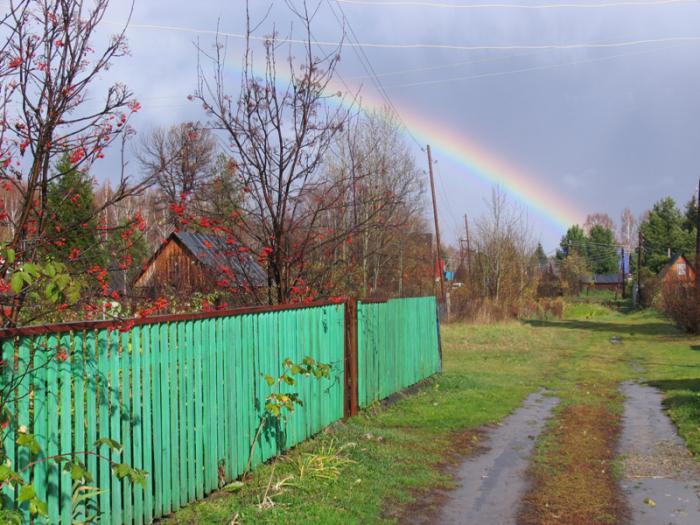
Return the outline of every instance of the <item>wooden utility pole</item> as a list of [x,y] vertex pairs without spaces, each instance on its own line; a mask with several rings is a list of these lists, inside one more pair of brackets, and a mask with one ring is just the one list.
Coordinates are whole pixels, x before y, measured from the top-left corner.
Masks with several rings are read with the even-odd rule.
[[638,238],[637,271],[637,294],[636,301],[640,303],[641,297],[641,282],[640,277],[641,273],[642,247],[643,235],[640,230],[638,233]]
[[468,275],[471,281],[472,275],[471,252],[470,237],[468,217],[466,213],[464,216],[465,225],[466,243],[466,253],[467,263]]
[[698,189],[698,203],[696,221],[696,240],[695,275],[695,285],[696,289],[697,299],[700,303],[700,234],[700,182],[699,180]]
[[435,267],[438,269],[440,277],[440,296],[442,301],[446,301],[444,275],[440,263],[440,248],[441,244],[438,217],[436,197],[431,149],[430,144],[427,147],[427,152],[429,167],[429,174],[432,197],[435,230],[437,247],[435,259]]

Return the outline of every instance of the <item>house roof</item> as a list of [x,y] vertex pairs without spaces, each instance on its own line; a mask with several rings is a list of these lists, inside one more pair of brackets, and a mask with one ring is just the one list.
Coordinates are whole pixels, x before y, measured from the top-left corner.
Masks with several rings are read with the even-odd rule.
[[265,284],[267,279],[267,274],[255,260],[247,253],[239,252],[240,245],[221,235],[208,234],[195,232],[181,232],[172,233],[174,237],[178,239],[197,260],[218,273],[224,268],[230,268],[240,282],[246,282],[253,286],[261,286]]
[[672,257],[669,262],[665,265],[659,273],[659,276],[663,277],[669,270],[671,268],[681,259],[692,269],[694,269],[693,265],[687,259],[684,254],[680,253]]
[[593,275],[588,275],[581,278],[582,282],[589,284],[598,284],[602,285],[607,284],[621,284],[621,276],[618,272],[618,274],[603,275],[599,274]]
[[240,245],[226,236],[196,232],[177,231],[172,233],[147,262],[137,281],[153,263],[166,245],[171,242],[177,242],[185,248],[192,256],[196,260],[210,269],[216,274],[223,274],[224,269],[230,269],[238,281],[253,286],[264,286],[267,281],[267,275],[263,268],[253,259],[249,253],[240,251]]

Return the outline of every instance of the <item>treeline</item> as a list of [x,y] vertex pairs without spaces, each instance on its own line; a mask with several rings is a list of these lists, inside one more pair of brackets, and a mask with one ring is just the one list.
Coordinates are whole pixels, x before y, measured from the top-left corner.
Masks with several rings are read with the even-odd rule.
[[595,286],[596,278],[618,293],[624,291],[628,299],[635,293],[640,306],[657,306],[665,311],[685,329],[697,330],[700,319],[699,303],[691,273],[683,280],[664,280],[666,266],[677,256],[683,255],[693,268],[695,263],[698,211],[697,199],[693,194],[681,208],[669,197],[661,199],[638,218],[628,209],[624,209],[618,224],[606,213],[591,213],[583,224],[571,226],[563,236],[554,254],[547,254],[539,243],[534,242],[529,228],[525,211],[507,200],[500,190],[495,189],[488,212],[476,222],[473,231],[472,252],[451,248],[458,284],[452,288],[453,312],[460,318],[487,320],[535,316],[560,315],[564,306],[559,297],[579,294],[586,288]]

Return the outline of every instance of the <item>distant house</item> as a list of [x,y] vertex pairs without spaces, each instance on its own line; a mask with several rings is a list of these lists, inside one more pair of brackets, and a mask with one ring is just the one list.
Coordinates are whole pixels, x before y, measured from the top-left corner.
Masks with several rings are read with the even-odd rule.
[[672,280],[694,282],[696,277],[696,273],[693,266],[682,253],[672,258],[667,265],[663,268],[659,274],[661,281],[665,283]]
[[617,291],[621,290],[623,279],[621,273],[606,275],[591,275],[584,278],[584,284],[589,289],[604,290]]
[[195,292],[208,293],[217,290],[239,288],[243,291],[264,286],[267,280],[266,273],[255,260],[236,243],[225,236],[193,232],[173,232],[156,251],[144,266],[142,271],[133,284],[136,293],[148,297],[155,297],[165,293],[188,294]]

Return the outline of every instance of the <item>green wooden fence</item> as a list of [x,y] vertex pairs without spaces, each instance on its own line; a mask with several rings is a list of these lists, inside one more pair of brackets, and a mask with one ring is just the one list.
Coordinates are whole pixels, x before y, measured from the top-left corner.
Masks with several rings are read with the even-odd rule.
[[436,303],[434,297],[396,299],[386,302],[357,303],[357,325],[358,401],[361,408],[367,407],[373,402],[383,399],[440,371],[441,361],[439,345]]
[[[435,298],[393,300],[383,303],[318,304],[294,308],[257,308],[207,315],[200,314],[143,320],[124,332],[103,323],[83,323],[0,331],[0,349],[3,362],[0,388],[8,382],[10,372],[22,378],[7,406],[19,425],[37,436],[44,457],[70,452],[91,451],[98,438],[108,437],[123,444],[123,453],[116,454],[103,444],[99,454],[148,472],[146,488],[113,477],[108,463],[88,454],[85,461],[100,491],[93,510],[71,504],[71,477],[52,462],[41,463],[29,471],[39,497],[48,502],[49,524],[70,525],[73,512],[83,516],[98,510],[101,524],[146,524],[212,492],[243,473],[270,389],[263,376],[281,374],[284,358],[297,362],[308,356],[332,366],[330,379],[301,378],[289,391],[297,392],[305,404],[285,421],[263,431],[254,451],[253,467],[304,440],[345,416],[355,413],[358,404],[363,407],[415,383],[440,370]],[[17,447],[13,425],[4,435],[5,450],[17,470],[27,466],[31,460],[26,449]]]
[[[301,378],[295,388],[305,405],[275,428],[266,428],[254,452],[254,466],[322,430],[344,416],[344,304],[298,309],[141,325],[124,332],[102,328],[4,339],[1,353],[6,364],[18,360],[18,370],[31,370],[24,377],[9,408],[17,414],[18,423],[37,435],[44,455],[89,450],[99,437],[109,437],[123,444],[123,453],[117,456],[104,445],[100,454],[149,472],[146,489],[112,477],[108,463],[87,455],[87,465],[102,493],[98,497],[100,524],[148,523],[216,490],[222,481],[231,481],[243,473],[270,388],[264,380],[264,374],[280,375],[284,358],[299,362],[306,356],[332,365],[330,379]],[[49,523],[71,524],[71,478],[50,461],[33,468],[32,475],[39,496],[48,501]],[[25,449],[16,448],[12,431],[4,440],[11,460],[21,469],[30,461]],[[55,359],[56,350],[66,353],[66,360]]]

